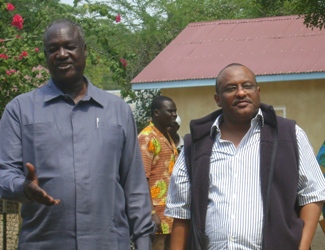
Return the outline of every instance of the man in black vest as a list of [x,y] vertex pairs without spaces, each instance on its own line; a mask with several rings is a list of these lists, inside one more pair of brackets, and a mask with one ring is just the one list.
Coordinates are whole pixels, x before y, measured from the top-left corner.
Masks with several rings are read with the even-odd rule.
[[191,134],[185,137],[185,145],[174,168],[170,183],[165,214],[174,218],[171,243],[171,250],[188,249],[198,250],[213,249],[255,249],[298,250],[309,249],[319,218],[325,195],[325,182],[318,165],[311,146],[304,131],[293,121],[276,116],[273,107],[260,103],[260,89],[256,82],[254,72],[240,64],[229,64],[217,76],[215,100],[220,109],[200,119],[192,120],[190,124]]

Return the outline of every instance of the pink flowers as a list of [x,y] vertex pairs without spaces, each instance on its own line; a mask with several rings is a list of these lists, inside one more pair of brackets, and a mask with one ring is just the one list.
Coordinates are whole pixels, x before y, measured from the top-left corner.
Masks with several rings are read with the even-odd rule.
[[35,48],[35,52],[39,52],[39,48]]
[[125,59],[121,58],[120,57],[120,62],[123,66],[124,67],[128,66],[127,65],[127,61]]
[[28,56],[28,53],[25,51],[24,50],[21,54],[22,57],[24,57]]
[[13,11],[15,8],[13,4],[9,3],[7,3],[7,10],[9,11]]
[[23,58],[28,56],[28,53],[25,51],[23,51],[18,57],[16,56],[13,58],[16,60],[22,60]]
[[13,17],[12,22],[11,24],[19,29],[22,29],[23,28],[23,24],[24,20],[23,19],[19,14],[15,14]]
[[17,59],[21,60],[25,57],[29,56],[27,55],[29,54],[25,51],[23,51],[19,56],[19,58]]
[[[23,28],[23,24],[24,20],[21,15],[17,14],[16,13],[13,17],[11,25],[17,27],[18,29],[22,29]],[[11,3],[7,3],[6,6],[8,11],[13,11],[15,10],[15,6]]]
[[13,75],[12,74],[16,73],[16,70],[12,69],[8,69],[10,70],[6,70],[6,74],[9,76]]
[[115,18],[116,23],[119,23],[121,21],[121,17],[119,13]]
[[0,59],[8,59],[9,57],[5,54],[0,54]]

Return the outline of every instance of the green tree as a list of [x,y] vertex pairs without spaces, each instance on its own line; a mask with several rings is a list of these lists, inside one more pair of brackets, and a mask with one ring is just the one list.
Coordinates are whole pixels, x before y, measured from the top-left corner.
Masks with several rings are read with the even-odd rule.
[[282,16],[296,14],[298,13],[297,6],[295,2],[295,0],[255,0],[255,4],[259,11],[259,15],[258,17]]
[[15,96],[21,93],[25,92],[42,84],[47,76],[47,72],[41,68],[35,68],[40,65],[41,65],[44,58],[43,53],[40,53],[41,42],[39,38],[38,30],[36,30],[32,33],[26,33],[24,30],[25,22],[23,17],[18,12],[14,5],[6,3],[2,0],[0,0],[0,10],[1,14],[0,33],[2,37],[0,39],[0,80],[1,84],[0,89],[0,114],[1,114],[6,104]]
[[315,27],[321,29],[325,27],[325,2],[322,0],[293,0],[294,4],[296,4],[297,5],[298,13],[305,17],[305,23],[307,27]]
[[116,20],[117,13],[109,6],[103,3],[91,3],[88,1],[75,1],[75,5],[74,12],[77,16],[83,27],[87,36],[86,40],[88,51],[91,52],[88,57],[86,73],[96,85],[104,89],[109,90],[122,89],[125,84],[125,78],[126,67],[128,64],[128,59],[130,56],[126,51],[126,45],[124,45],[124,38],[129,31],[126,27]]
[[264,16],[274,16],[285,15],[298,14],[304,17],[304,22],[307,27],[315,27],[321,29],[325,27],[325,2],[322,0],[255,0],[261,7],[260,9]]
[[31,33],[38,29],[41,31],[47,26],[49,22],[59,18],[64,17],[65,14],[69,13],[68,10],[72,6],[61,4],[60,5],[59,0],[50,0],[46,1],[38,0],[8,0],[4,2],[9,2],[13,4],[17,10],[19,10],[20,15],[24,17],[25,22],[24,23],[24,32]]

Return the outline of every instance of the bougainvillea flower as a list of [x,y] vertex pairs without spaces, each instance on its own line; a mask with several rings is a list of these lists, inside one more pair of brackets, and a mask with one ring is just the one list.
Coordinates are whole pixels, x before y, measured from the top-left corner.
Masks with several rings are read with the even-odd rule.
[[6,74],[9,76],[17,72],[15,71],[17,70],[11,69],[7,70],[6,69]]
[[25,51],[24,50],[21,54],[22,57],[24,57],[28,56],[28,53]]
[[121,17],[119,13],[115,18],[115,20],[118,24],[121,20]]
[[35,52],[39,52],[39,48],[35,48]]
[[19,56],[19,60],[22,60],[23,57],[27,57],[28,55],[29,54],[25,51],[23,51]]
[[120,61],[124,68],[125,67],[127,66],[127,61],[125,59],[121,58],[120,57]]
[[8,59],[9,57],[5,54],[0,54],[0,58],[4,59]]
[[15,8],[15,6],[11,3],[7,3],[7,10],[9,11],[13,11]]
[[11,24],[19,29],[22,29],[23,28],[23,24],[24,20],[23,19],[19,14],[15,14],[13,17],[12,22]]

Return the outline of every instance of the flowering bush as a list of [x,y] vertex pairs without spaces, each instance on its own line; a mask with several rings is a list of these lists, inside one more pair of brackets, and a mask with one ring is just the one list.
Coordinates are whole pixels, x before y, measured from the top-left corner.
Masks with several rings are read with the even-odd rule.
[[44,83],[48,78],[48,72],[40,65],[44,61],[44,57],[43,53],[39,53],[39,48],[41,45],[41,34],[36,32],[32,34],[23,31],[24,20],[12,3],[7,3],[2,0],[0,0],[0,81],[0,117],[7,103],[17,95],[30,90]]
[[127,62],[124,58],[120,58],[120,62],[124,68],[125,67],[127,66]]
[[19,14],[16,14],[13,16],[12,23],[11,22],[12,26],[16,26],[18,29],[22,29],[23,28],[23,24],[24,20],[23,19]]

